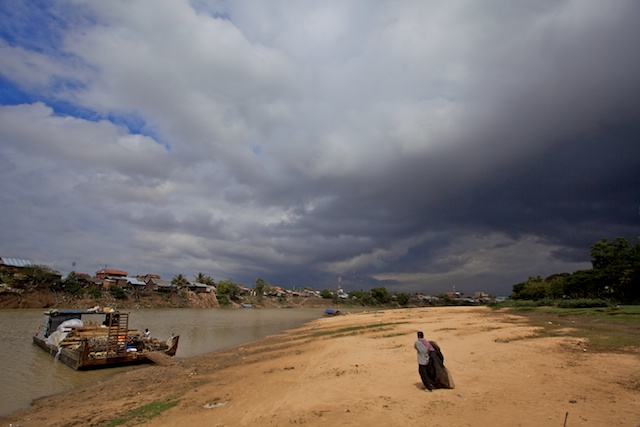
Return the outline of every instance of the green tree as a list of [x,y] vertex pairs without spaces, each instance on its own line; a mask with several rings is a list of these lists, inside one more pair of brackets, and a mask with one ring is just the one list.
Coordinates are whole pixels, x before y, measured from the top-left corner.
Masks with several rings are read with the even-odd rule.
[[126,299],[127,295],[125,291],[122,287],[118,286],[113,286],[109,288],[109,291],[112,296],[117,299]]
[[557,299],[561,298],[566,295],[565,286],[566,280],[570,273],[559,273],[557,274],[553,274],[544,279],[546,284],[547,282],[548,287],[547,291],[550,298]]
[[387,304],[391,302],[392,298],[391,294],[387,291],[385,287],[376,287],[371,289],[371,294],[372,296],[375,301],[381,304]]
[[403,306],[407,305],[408,302],[411,297],[411,294],[405,292],[401,292],[396,294],[396,299],[397,303],[401,306]]
[[88,291],[89,296],[94,299],[98,299],[102,297],[102,291],[100,287],[96,286],[89,286]]
[[201,272],[198,273],[198,274],[194,276],[196,284],[197,283],[199,283],[211,286],[215,285],[215,283],[212,277],[205,274]]
[[375,302],[370,292],[369,292],[362,290],[355,290],[351,292],[350,293],[350,297],[353,299],[357,300],[361,305],[366,306],[370,306],[375,305]]
[[217,294],[225,296],[231,300],[236,299],[239,293],[239,289],[237,285],[231,280],[223,280],[218,283],[217,288]]
[[320,292],[320,296],[324,299],[332,299],[333,295],[333,294],[330,290],[326,289],[325,289],[321,291]]
[[72,295],[77,298],[82,298],[85,292],[85,290],[82,285],[82,284],[75,280],[68,280],[68,279],[63,283],[63,288],[65,292]]
[[622,301],[629,302],[635,302],[640,300],[640,245],[637,238],[635,243],[629,242],[626,238],[619,237],[610,242],[606,239],[602,239],[594,244],[591,248],[591,252],[593,269],[599,273],[602,279],[601,286],[603,286],[616,298]]
[[602,273],[597,270],[589,269],[591,270],[579,270],[567,276],[563,280],[563,284],[564,294],[574,299],[583,298],[599,298],[606,293],[606,281]]
[[254,289],[256,293],[257,298],[261,301],[263,299],[263,295],[265,291],[266,284],[263,278],[257,278],[255,283],[254,285]]
[[526,281],[513,286],[512,298],[537,300],[545,298],[558,299],[567,296],[571,298],[596,299],[607,298],[629,303],[640,302],[640,240],[636,238],[632,240],[619,237],[611,241],[602,239],[592,245],[590,253],[592,258],[592,270],[580,270],[570,274],[566,273],[554,274],[542,280],[539,275],[535,278],[529,277]]
[[606,239],[602,239],[594,244],[591,248],[592,265],[594,269],[607,270],[613,274],[618,275],[626,268],[629,266],[629,251],[630,245],[628,241],[621,237],[619,237],[610,242]]
[[513,286],[513,291],[511,295],[511,299],[532,300],[538,300],[550,297],[549,296],[549,285],[539,276],[534,277],[530,277],[524,282]]

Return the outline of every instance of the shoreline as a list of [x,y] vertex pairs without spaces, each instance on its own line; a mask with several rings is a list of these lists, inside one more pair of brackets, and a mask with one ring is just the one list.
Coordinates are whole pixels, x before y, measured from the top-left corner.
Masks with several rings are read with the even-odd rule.
[[171,293],[146,292],[140,295],[129,295],[124,299],[118,299],[106,295],[100,298],[77,298],[64,293],[59,295],[49,290],[41,289],[22,293],[10,292],[0,292],[0,309],[30,309],[34,308],[49,309],[66,309],[89,308],[97,306],[116,308],[120,310],[147,308],[199,308],[210,309],[214,308],[227,309],[241,309],[244,303],[256,308],[324,308],[366,309],[367,307],[356,305],[337,304],[327,299],[298,296],[281,299],[277,297],[264,297],[261,301],[253,297],[242,297],[235,301],[221,305],[218,301],[215,293],[199,293],[187,290]]
[[[6,425],[37,426],[101,426],[118,418],[127,420],[138,408],[155,405],[165,409],[158,416],[138,419],[146,426],[203,426],[323,424],[386,426],[391,425],[416,425],[428,417],[430,425],[562,426],[566,416],[568,426],[618,425],[637,425],[640,411],[640,356],[588,352],[580,339],[563,336],[529,338],[535,330],[524,317],[504,311],[493,311],[485,307],[440,307],[383,310],[319,318],[289,332],[213,353],[177,360],[172,365],[142,367],[78,389],[36,400],[31,406],[1,419]],[[457,388],[426,393],[422,388],[413,344],[416,330],[423,330],[426,338],[438,342]]]

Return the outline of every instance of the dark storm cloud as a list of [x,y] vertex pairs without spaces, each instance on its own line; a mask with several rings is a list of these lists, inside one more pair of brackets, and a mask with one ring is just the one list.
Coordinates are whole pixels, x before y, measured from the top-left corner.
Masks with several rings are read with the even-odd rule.
[[[346,290],[383,286],[396,290],[441,292],[452,289],[504,294],[529,275],[543,275],[589,267],[589,246],[602,237],[638,235],[640,104],[639,8],[638,2],[561,1],[555,2],[348,2],[244,4],[200,1],[163,3],[141,0],[125,4],[65,3],[55,8],[0,8],[15,23],[0,30],[1,75],[5,94],[0,111],[0,199],[3,203],[1,255],[36,259],[64,271],[76,260],[78,269],[90,272],[106,263],[137,273],[155,272],[168,276],[201,272],[251,285],[257,276],[284,286],[334,287],[339,279]],[[38,31],[30,39],[24,30],[46,18],[47,41]]]

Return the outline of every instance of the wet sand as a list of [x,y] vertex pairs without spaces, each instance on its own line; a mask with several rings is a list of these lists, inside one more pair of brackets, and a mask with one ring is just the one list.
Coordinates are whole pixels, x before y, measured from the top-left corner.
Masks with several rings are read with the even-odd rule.
[[[386,426],[394,425],[465,426],[579,426],[640,426],[640,354],[593,353],[583,340],[559,334],[551,337],[533,338],[535,329],[521,316],[482,307],[447,307],[388,310],[321,318],[291,332],[223,351],[178,361],[169,366],[143,367],[70,392],[37,400],[32,406],[2,419],[2,425],[39,426],[99,426],[120,418],[124,425],[165,426],[321,425]],[[424,331],[426,338],[438,342],[445,356],[445,364],[453,376],[456,388],[424,392],[417,370],[417,360],[413,344],[418,329]],[[153,402],[172,406],[154,418],[133,418],[133,411]]]

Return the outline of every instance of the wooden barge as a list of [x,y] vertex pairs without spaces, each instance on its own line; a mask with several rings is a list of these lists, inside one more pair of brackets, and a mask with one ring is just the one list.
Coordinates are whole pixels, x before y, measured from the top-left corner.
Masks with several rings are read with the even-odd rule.
[[121,366],[153,362],[163,364],[174,356],[178,348],[179,336],[173,336],[165,341],[143,336],[139,331],[129,328],[129,313],[116,311],[105,308],[104,310],[52,310],[45,312],[42,322],[33,338],[34,343],[71,368],[78,370],[83,370]]

